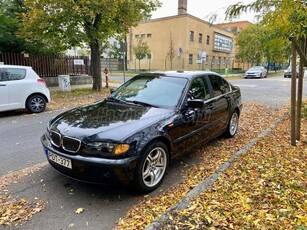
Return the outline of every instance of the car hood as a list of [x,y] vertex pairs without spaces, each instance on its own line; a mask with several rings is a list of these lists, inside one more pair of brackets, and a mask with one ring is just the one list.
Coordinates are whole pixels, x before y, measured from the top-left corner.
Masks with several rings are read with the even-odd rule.
[[93,139],[101,139],[120,140],[150,125],[166,118],[173,113],[173,110],[163,108],[147,107],[139,105],[135,105],[120,103],[116,103],[105,100],[88,106],[76,108],[63,113],[53,119],[48,129],[59,131],[62,135],[73,137],[80,139],[88,138]]

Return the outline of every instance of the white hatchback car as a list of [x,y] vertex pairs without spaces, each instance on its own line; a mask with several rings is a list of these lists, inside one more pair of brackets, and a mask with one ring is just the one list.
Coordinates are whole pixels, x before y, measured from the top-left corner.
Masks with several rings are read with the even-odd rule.
[[27,66],[0,65],[0,112],[4,111],[20,109],[26,109],[32,113],[39,113],[44,111],[46,107],[46,103],[50,102],[50,93],[44,80],[38,76],[32,68],[32,67]]

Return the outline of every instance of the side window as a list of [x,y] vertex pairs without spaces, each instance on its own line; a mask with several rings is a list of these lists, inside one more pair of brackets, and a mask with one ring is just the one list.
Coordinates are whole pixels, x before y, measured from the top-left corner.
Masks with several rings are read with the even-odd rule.
[[21,80],[25,78],[26,74],[26,70],[25,69],[21,69],[15,68],[17,69],[9,68],[5,68],[3,71],[4,78],[8,80],[5,81]]
[[5,81],[4,74],[3,75],[3,70],[4,69],[0,68],[0,81]]
[[222,82],[221,89],[223,93],[223,94],[227,93],[231,91],[230,89],[230,85],[229,84],[225,79],[221,78]]
[[201,77],[194,79],[192,83],[188,92],[188,100],[197,99],[203,99],[203,100],[209,97],[210,97],[208,89],[205,88],[204,83]]
[[215,75],[213,75],[209,76],[209,77],[213,90],[213,96],[215,97],[219,96],[228,92],[230,92],[230,87],[227,81],[220,77]]

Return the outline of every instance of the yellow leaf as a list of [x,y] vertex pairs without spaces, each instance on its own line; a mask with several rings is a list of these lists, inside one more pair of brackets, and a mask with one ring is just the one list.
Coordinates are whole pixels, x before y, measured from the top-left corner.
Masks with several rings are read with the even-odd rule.
[[75,212],[78,214],[82,213],[84,210],[84,208],[78,208]]

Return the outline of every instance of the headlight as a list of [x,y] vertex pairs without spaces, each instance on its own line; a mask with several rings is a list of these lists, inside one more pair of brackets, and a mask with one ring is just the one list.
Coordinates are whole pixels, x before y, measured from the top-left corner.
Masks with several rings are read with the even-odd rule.
[[119,155],[124,153],[129,150],[130,147],[129,144],[122,144],[103,142],[91,142],[86,145],[87,149],[91,151],[103,153]]

